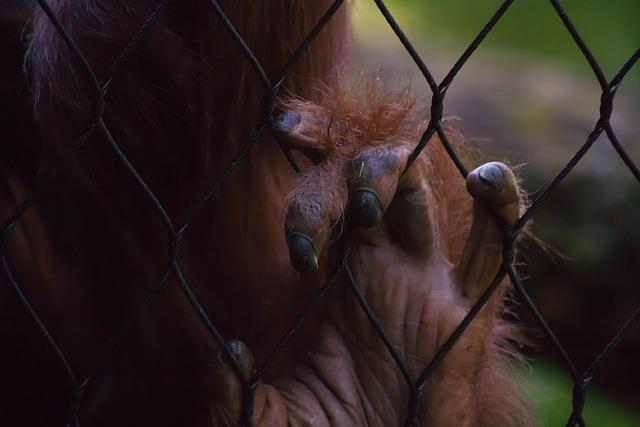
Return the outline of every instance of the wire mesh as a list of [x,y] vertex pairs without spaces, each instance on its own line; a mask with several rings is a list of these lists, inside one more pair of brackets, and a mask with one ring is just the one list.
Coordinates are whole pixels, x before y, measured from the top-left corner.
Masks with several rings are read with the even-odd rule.
[[[632,175],[640,182],[640,172],[619,142],[610,121],[615,96],[624,78],[640,57],[640,49],[636,50],[612,78],[608,81],[600,66],[558,0],[550,0],[550,4],[561,20],[589,65],[601,88],[600,112],[595,125],[583,144],[562,169],[537,195],[512,229],[504,229],[503,261],[496,276],[468,313],[416,379],[412,378],[406,365],[395,349],[351,272],[348,260],[350,237],[346,232],[342,237],[340,255],[332,274],[305,307],[289,330],[277,343],[251,377],[245,376],[231,349],[208,315],[183,274],[178,256],[181,240],[194,218],[270,128],[278,94],[295,64],[343,4],[343,0],[335,0],[293,53],[275,80],[271,81],[258,60],[217,1],[210,0],[210,5],[223,22],[224,26],[257,74],[269,96],[263,119],[247,141],[191,208],[182,222],[174,224],[159,200],[113,138],[103,115],[109,88],[120,67],[138,47],[141,40],[170,5],[170,0],[161,1],[99,79],[84,54],[55,15],[46,0],[36,0],[39,5],[80,64],[95,88],[94,114],[86,130],[64,154],[59,163],[53,167],[39,171],[31,194],[21,202],[2,229],[0,252],[2,269],[25,309],[33,319],[59,360],[73,386],[73,396],[70,404],[69,425],[78,426],[83,393],[93,376],[104,364],[108,354],[114,350],[133,321],[155,293],[173,276],[178,282],[183,294],[241,381],[243,393],[241,424],[250,426],[255,388],[283,349],[325,294],[343,278],[395,362],[409,389],[405,426],[419,426],[420,421],[418,416],[421,398],[426,391],[430,377],[506,276],[510,278],[523,305],[532,315],[547,338],[557,350],[573,380],[573,407],[566,426],[586,426],[583,416],[586,392],[597,370],[640,317],[639,307],[584,372],[580,373],[526,291],[513,265],[514,243],[524,227],[548,197],[571,172],[600,136],[604,133]],[[167,249],[167,265],[158,283],[125,319],[116,335],[102,351],[86,377],[78,378],[71,365],[22,291],[8,262],[8,243],[16,226],[33,203],[62,172],[64,165],[86,146],[90,136],[95,133],[102,134],[132,180],[150,200],[166,227],[171,243]],[[442,127],[442,114],[447,91],[466,62],[512,5],[513,0],[505,0],[440,82],[436,81],[424,61],[382,0],[373,0],[379,11],[419,69],[432,96],[428,125],[405,167],[410,168],[435,133],[438,137],[462,176],[467,177],[467,169],[455,151]],[[300,169],[291,155],[285,149],[284,154],[296,171]]]

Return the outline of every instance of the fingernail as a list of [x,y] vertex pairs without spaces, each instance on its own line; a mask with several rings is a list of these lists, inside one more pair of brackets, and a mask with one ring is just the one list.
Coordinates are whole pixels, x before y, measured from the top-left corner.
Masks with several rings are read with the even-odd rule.
[[318,259],[311,239],[307,236],[300,233],[294,233],[289,238],[288,243],[290,259],[293,266],[298,271],[303,272],[318,266]]
[[364,228],[372,228],[378,221],[381,210],[379,200],[376,194],[372,190],[366,189],[357,190],[355,197],[355,204],[356,216],[358,225]]
[[490,163],[483,166],[478,170],[478,176],[483,183],[493,188],[499,194],[504,191],[505,183],[506,179],[503,170],[499,167]]
[[234,340],[226,343],[230,351],[235,357],[238,360],[240,360],[245,352],[245,350],[244,352],[246,346],[242,342]]
[[293,112],[283,112],[276,118],[273,124],[273,130],[280,133],[291,133],[296,130],[299,125],[301,121],[301,115],[297,113]]
[[248,347],[241,341],[234,340],[226,343],[226,344],[231,352],[235,357],[245,376],[249,377],[252,373],[254,366],[255,362],[252,354]]

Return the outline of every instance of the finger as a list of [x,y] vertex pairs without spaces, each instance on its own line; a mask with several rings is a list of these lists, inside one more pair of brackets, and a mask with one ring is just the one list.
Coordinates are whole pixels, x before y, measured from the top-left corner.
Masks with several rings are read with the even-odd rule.
[[498,162],[489,162],[475,169],[468,175],[466,185],[469,192],[474,199],[482,201],[495,212],[508,227],[512,227],[519,218],[520,199],[518,183],[516,177],[509,167],[502,163]]
[[285,204],[285,231],[292,265],[299,271],[306,271],[317,266],[319,257],[331,237],[333,227],[343,215],[347,197],[345,182],[345,162],[341,160],[330,160],[322,163],[299,177]]
[[[213,365],[214,404],[212,410],[213,417],[212,424],[217,427],[227,427],[238,426],[241,421],[244,400],[242,382],[235,371],[225,359],[222,350],[216,358]],[[285,427],[287,423],[287,414],[286,405],[281,393],[272,386],[259,382],[254,389],[252,419],[254,427]],[[236,359],[246,381],[250,381],[255,369],[255,360],[252,353],[245,344],[239,341],[232,341],[226,344]]]
[[233,341],[226,343],[229,349],[236,359],[245,379],[239,377],[237,372],[226,359],[224,354],[221,350],[215,360],[213,366],[213,378],[212,380],[215,397],[214,412],[217,424],[221,426],[236,425],[240,422],[242,412],[243,392],[243,381],[250,379],[255,368],[255,360],[252,353],[245,344],[239,341]]
[[370,148],[363,151],[352,161],[349,173],[349,188],[353,219],[356,225],[366,228],[371,228],[376,225],[390,204],[394,197],[400,176],[401,168],[406,157],[403,147],[384,145]]
[[[463,296],[474,299],[478,298],[487,288],[497,273],[502,262],[503,236],[502,226],[511,227],[518,221],[520,206],[520,197],[517,179],[511,170],[504,164],[497,162],[492,162],[480,166],[469,174],[466,182],[467,190],[474,199],[472,224],[457,271],[458,278]],[[503,224],[496,224],[496,216]]]
[[273,122],[273,128],[275,136],[279,143],[288,148],[300,151],[315,163],[319,162],[326,157],[332,152],[334,145],[330,136],[331,116],[329,112],[318,107],[309,105],[306,109],[301,105],[297,110],[285,111],[278,115]]
[[[350,213],[357,226],[369,230],[360,234],[372,242],[382,235],[389,238],[389,233],[397,241],[409,249],[424,248],[431,240],[429,190],[425,177],[426,165],[424,158],[420,158],[405,172],[407,161],[412,151],[407,145],[395,142],[373,147],[361,152],[351,163],[349,174]],[[385,218],[384,227],[377,227],[383,217]]]

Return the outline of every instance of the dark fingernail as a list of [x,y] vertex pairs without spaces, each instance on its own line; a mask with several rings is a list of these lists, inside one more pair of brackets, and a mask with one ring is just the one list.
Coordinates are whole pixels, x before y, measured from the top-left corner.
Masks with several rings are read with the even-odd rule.
[[288,241],[290,259],[292,264],[296,270],[303,272],[317,266],[317,256],[311,239],[305,235],[298,233],[293,233]]
[[242,369],[244,374],[248,376],[252,374],[253,368],[255,363],[252,354],[246,345],[241,341],[234,340],[227,343],[228,348],[235,357],[239,365]]
[[227,346],[232,354],[235,356],[236,360],[241,360],[243,355],[244,355],[246,347],[245,344],[239,341],[234,340],[234,341],[227,342]]
[[504,189],[506,178],[502,169],[501,168],[491,164],[489,164],[482,167],[478,170],[478,177],[482,180],[484,184],[490,186],[495,190],[497,194],[500,194]]
[[357,222],[358,225],[364,228],[372,228],[378,221],[381,210],[379,200],[376,194],[372,191],[367,189],[358,190],[355,196],[355,207]]
[[293,112],[282,112],[274,121],[273,126],[273,130],[277,132],[284,133],[291,133],[296,130],[299,125],[301,121],[301,115],[297,113]]

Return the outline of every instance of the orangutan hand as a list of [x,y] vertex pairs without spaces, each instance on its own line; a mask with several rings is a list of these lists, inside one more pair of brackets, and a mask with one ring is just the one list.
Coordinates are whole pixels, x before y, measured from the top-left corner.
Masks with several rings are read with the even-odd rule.
[[[386,131],[381,139],[353,144],[354,123],[321,109],[300,103],[295,110],[282,113],[274,123],[281,143],[306,154],[314,165],[301,175],[287,201],[285,227],[292,265],[301,272],[318,266],[318,262],[335,263],[321,256],[327,253],[335,255],[336,224],[352,231],[349,265],[354,279],[415,380],[495,276],[502,259],[502,234],[489,209],[509,227],[518,219],[520,203],[517,181],[508,166],[493,161],[472,171],[466,181],[466,189],[473,198],[472,223],[463,251],[452,261],[447,222],[460,206],[447,206],[446,191],[465,191],[447,188],[452,176],[438,176],[437,141],[433,141],[404,174],[413,143]],[[404,377],[346,283],[339,283],[327,296],[327,315],[315,342],[290,375],[269,385],[257,385],[253,424],[257,426],[402,426],[407,418],[409,392]],[[500,372],[499,330],[503,288],[484,307],[430,377],[418,411],[422,426],[493,426],[524,425],[507,403],[512,387]],[[240,411],[240,387],[227,375],[225,399],[218,403],[219,412],[224,412],[228,422],[237,422]],[[250,375],[253,361],[248,349],[240,343],[233,343],[234,351]],[[497,415],[496,404],[505,413]]]

